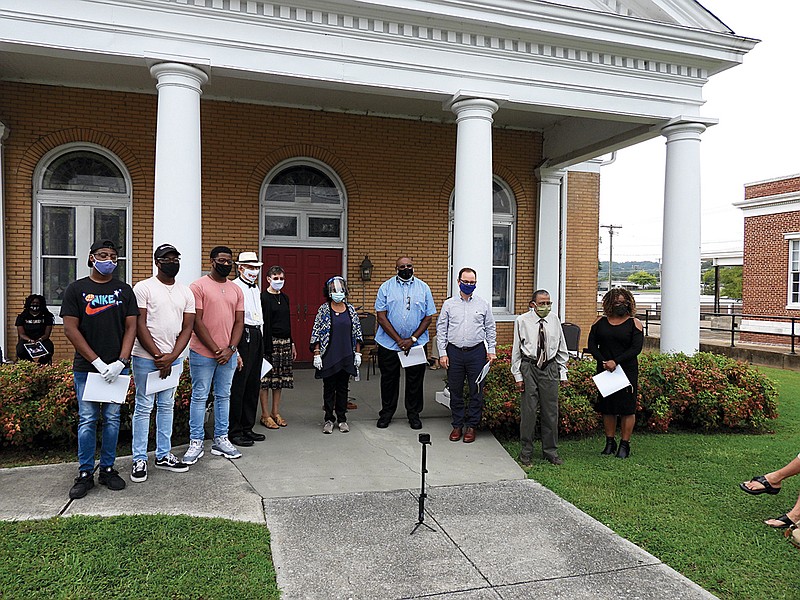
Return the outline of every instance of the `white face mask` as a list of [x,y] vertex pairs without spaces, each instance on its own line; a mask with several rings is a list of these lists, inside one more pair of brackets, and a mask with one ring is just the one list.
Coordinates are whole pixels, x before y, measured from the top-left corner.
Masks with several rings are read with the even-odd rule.
[[274,290],[279,291],[281,290],[285,283],[285,280],[279,279],[271,279],[270,281],[270,285]]
[[253,284],[257,280],[260,270],[258,269],[250,269],[244,268],[241,273],[241,278],[248,283]]

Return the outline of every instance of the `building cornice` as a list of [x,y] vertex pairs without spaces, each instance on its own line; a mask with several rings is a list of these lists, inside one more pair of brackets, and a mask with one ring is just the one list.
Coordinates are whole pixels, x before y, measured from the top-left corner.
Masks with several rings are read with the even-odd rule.
[[741,209],[745,218],[750,217],[800,211],[800,190],[786,193],[745,200],[733,203],[733,206]]

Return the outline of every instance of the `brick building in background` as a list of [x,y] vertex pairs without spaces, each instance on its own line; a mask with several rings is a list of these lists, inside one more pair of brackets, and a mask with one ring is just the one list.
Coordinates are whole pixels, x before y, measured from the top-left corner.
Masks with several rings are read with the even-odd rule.
[[[776,317],[796,317],[795,334],[800,334],[800,173],[778,178],[745,184],[745,200],[733,204],[742,209],[744,216],[744,258],[742,283],[743,303],[742,310],[745,315],[768,315]],[[742,334],[742,338],[751,341],[769,343],[790,344],[791,319],[770,321],[744,319],[742,330],[777,333],[782,335]]]
[[[683,266],[699,262],[699,143],[701,133],[715,120],[701,116],[702,88],[710,76],[738,64],[756,41],[738,36],[695,2],[675,0],[627,3],[578,0],[516,4],[495,1],[472,4],[429,1],[397,6],[384,2],[270,3],[262,0],[8,1],[0,7],[0,176],[2,313],[1,342],[7,351],[16,341],[12,323],[28,293],[43,293],[56,313],[66,284],[87,274],[86,255],[93,238],[113,238],[122,246],[119,274],[131,283],[152,275],[152,247],[169,241],[184,253],[180,279],[189,282],[208,268],[208,251],[217,244],[260,252],[265,263],[285,266],[299,350],[321,300],[322,281],[340,272],[350,280],[352,302],[371,308],[378,285],[392,274],[397,256],[411,255],[418,275],[430,284],[438,307],[454,288],[454,272],[466,264],[478,269],[478,294],[492,298],[501,342],[510,343],[513,317],[524,311],[534,288],[549,288],[562,318],[580,324],[586,334],[595,314],[601,156],[659,135],[666,138],[662,349],[694,351],[698,327],[688,318],[685,291],[699,276]],[[374,265],[372,280],[359,281],[359,266],[366,255]],[[71,353],[59,326],[53,336],[60,358]]]

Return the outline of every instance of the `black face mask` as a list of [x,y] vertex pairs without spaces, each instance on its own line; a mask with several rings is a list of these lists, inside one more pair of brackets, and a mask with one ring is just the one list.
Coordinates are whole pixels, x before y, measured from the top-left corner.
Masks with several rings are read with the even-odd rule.
[[30,307],[30,312],[34,314],[41,312],[41,307],[37,305],[35,305]]
[[620,304],[612,306],[612,313],[616,316],[626,316],[629,312],[629,308],[627,304]]
[[408,280],[412,277],[414,273],[414,269],[412,268],[405,268],[407,269],[402,269],[398,270],[398,276],[403,280]]
[[230,264],[224,265],[226,264],[221,264],[214,262],[214,269],[217,274],[223,278],[227,278],[230,273],[232,269],[232,265]]
[[178,273],[180,269],[180,263],[159,263],[162,273],[169,278],[174,278]]

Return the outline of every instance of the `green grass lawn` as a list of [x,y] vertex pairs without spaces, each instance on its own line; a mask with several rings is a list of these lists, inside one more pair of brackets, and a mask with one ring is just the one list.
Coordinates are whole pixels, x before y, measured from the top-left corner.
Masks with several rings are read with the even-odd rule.
[[48,599],[65,598],[109,598],[212,599],[224,598],[275,599],[280,598],[271,557],[269,533],[265,526],[218,519],[156,515],[152,516],[123,516],[106,518],[77,516],[40,521],[0,522],[0,598]]
[[[726,599],[766,598],[800,599],[800,553],[785,540],[781,532],[763,525],[762,520],[783,514],[796,502],[800,488],[800,476],[786,481],[779,495],[750,496],[739,490],[738,483],[782,466],[800,452],[800,372],[763,368],[764,372],[779,384],[779,418],[774,434],[759,435],[680,433],[634,435],[631,442],[632,454],[627,461],[599,455],[605,437],[561,440],[559,452],[566,462],[560,468],[538,461],[528,470],[529,476],[716,595]],[[518,440],[504,444],[511,455],[518,457]]]

